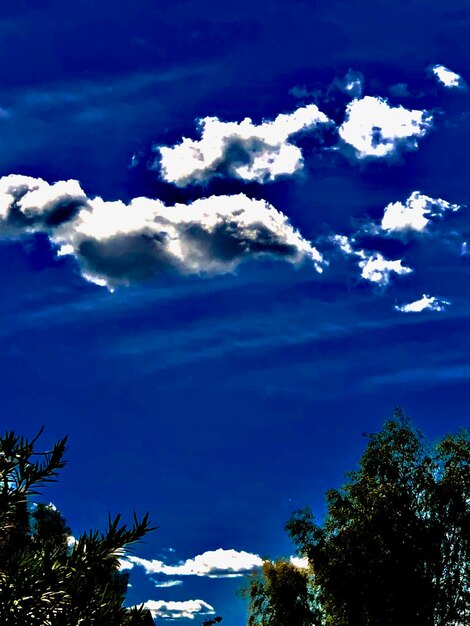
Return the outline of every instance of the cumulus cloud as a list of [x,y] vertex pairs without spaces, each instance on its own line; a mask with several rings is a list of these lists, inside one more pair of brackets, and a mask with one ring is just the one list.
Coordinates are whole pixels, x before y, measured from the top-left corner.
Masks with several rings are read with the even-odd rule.
[[361,277],[380,286],[385,286],[389,283],[391,274],[404,275],[411,273],[412,269],[402,264],[402,260],[391,260],[387,259],[377,252],[366,252],[362,250],[357,253],[361,258],[358,264],[361,269]]
[[72,255],[78,263],[82,275],[91,282],[112,288],[150,277],[161,271],[170,270],[185,274],[211,274],[231,272],[245,259],[264,257],[281,258],[294,263],[309,258],[321,272],[323,260],[321,254],[291,226],[286,216],[265,201],[252,199],[243,194],[202,198],[187,205],[179,204],[167,206],[158,199],[136,198],[127,203],[120,201],[107,202],[100,198],[88,198],[76,180],[62,181],[52,184],[28,176],[12,175],[0,178],[0,238],[17,238],[39,232],[46,234],[60,255]]
[[419,191],[414,191],[404,203],[398,202],[394,202],[387,205],[384,210],[384,214],[381,223],[381,228],[386,231],[392,233],[412,231],[423,233],[427,228],[434,217],[442,217],[446,212],[450,211],[454,212],[462,208],[457,204],[452,204],[442,199],[435,199],[420,193]]
[[151,613],[153,618],[168,619],[189,619],[193,620],[196,617],[216,614],[214,609],[210,604],[199,599],[194,600],[178,601],[148,600],[144,605]]
[[431,67],[431,71],[433,74],[442,85],[447,88],[462,88],[465,86],[465,82],[460,75],[452,71],[443,65],[437,64]]
[[159,560],[149,560],[134,556],[128,556],[126,562],[143,567],[147,574],[163,574],[173,576],[185,576],[189,575],[198,576],[204,576],[212,578],[233,577],[241,576],[250,571],[254,568],[262,566],[263,560],[257,555],[242,551],[220,549],[212,551],[208,551],[191,559],[189,559],[177,565],[169,565]]
[[400,148],[417,149],[417,139],[423,137],[432,126],[432,116],[425,111],[417,110],[409,110],[401,106],[392,107],[385,98],[366,96],[361,99],[354,99],[347,105],[344,123],[339,127],[339,135],[344,142],[354,148],[355,155],[358,159],[373,158],[386,158],[392,156]]
[[266,121],[256,126],[249,117],[240,122],[224,122],[215,117],[205,117],[197,123],[201,138],[197,140],[186,138],[172,147],[157,146],[161,159],[160,163],[162,178],[166,181],[181,187],[194,183],[204,183],[214,177],[226,177],[259,182],[271,181],[282,175],[291,175],[304,165],[301,150],[291,142],[294,135],[304,131],[310,131],[320,124],[330,121],[313,103],[295,110],[292,114],[280,114],[272,121]]
[[443,299],[423,294],[422,298],[413,302],[395,307],[396,311],[407,313],[417,313],[426,310],[441,312],[445,310],[450,305],[450,301]]

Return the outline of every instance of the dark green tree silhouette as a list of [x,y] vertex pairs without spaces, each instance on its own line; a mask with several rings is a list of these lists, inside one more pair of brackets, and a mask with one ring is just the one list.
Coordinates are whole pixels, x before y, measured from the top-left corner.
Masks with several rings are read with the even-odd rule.
[[247,587],[242,590],[242,595],[249,599],[248,620],[248,626],[309,626],[315,623],[317,612],[312,601],[312,591],[309,587],[309,581],[307,572],[297,567],[288,561],[281,559],[273,562],[266,560],[260,570],[252,573]]
[[63,516],[53,506],[41,504],[32,507],[30,500],[44,484],[55,480],[59,471],[65,464],[66,437],[58,442],[47,452],[36,452],[35,447],[39,434],[32,441],[8,431],[0,440],[0,624],[16,626],[58,626],[97,625],[116,626],[153,623],[148,612],[141,608],[129,610],[123,607],[129,574],[119,571],[119,560],[127,546],[139,540],[151,530],[147,514],[139,521],[135,515],[132,527],[120,523],[120,516],[109,520],[106,532],[89,531],[70,543],[70,530]]
[[202,624],[202,626],[214,626],[219,623],[222,622],[222,618],[221,616],[217,616],[211,619],[207,620],[205,620]]
[[312,571],[310,583],[322,615],[320,623],[326,626],[397,626],[405,624],[416,626],[456,626],[470,623],[470,443],[467,431],[447,436],[435,446],[429,445],[398,408],[379,434],[368,435],[368,444],[357,471],[348,474],[347,481],[341,489],[327,492],[328,513],[322,526],[316,523],[310,510],[305,509],[294,514],[286,526],[297,546],[299,553],[308,558]]

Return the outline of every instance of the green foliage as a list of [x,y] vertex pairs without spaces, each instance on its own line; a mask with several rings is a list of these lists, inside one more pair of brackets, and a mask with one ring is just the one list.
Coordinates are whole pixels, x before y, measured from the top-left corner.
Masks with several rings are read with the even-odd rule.
[[302,626],[308,626],[314,623],[316,614],[309,589],[307,572],[284,560],[273,561],[265,561],[260,571],[253,571],[246,589],[242,590],[242,594],[249,598],[249,613],[248,626],[285,626],[289,625]]
[[455,626],[469,622],[470,608],[470,443],[467,432],[446,437],[434,447],[426,443],[420,433],[413,428],[400,410],[396,410],[392,420],[387,421],[380,433],[368,435],[368,444],[357,471],[348,474],[347,481],[341,489],[327,492],[328,513],[322,525],[317,525],[309,508],[295,513],[287,524],[287,529],[297,545],[299,553],[307,557],[312,569],[310,584],[317,598],[324,626],[398,626],[402,624],[417,626]]
[[139,521],[135,515],[132,527],[120,523],[120,516],[110,520],[106,532],[89,531],[69,545],[70,530],[61,514],[50,505],[41,504],[29,508],[28,497],[38,493],[39,486],[56,479],[57,473],[64,465],[66,438],[60,441],[48,452],[35,452],[35,445],[40,434],[30,441],[9,431],[0,440],[0,623],[13,626],[70,626],[144,624],[149,617],[148,611],[138,608],[129,611],[123,607],[128,575],[119,571],[119,558],[123,555],[125,547],[142,538],[150,529],[147,514]]

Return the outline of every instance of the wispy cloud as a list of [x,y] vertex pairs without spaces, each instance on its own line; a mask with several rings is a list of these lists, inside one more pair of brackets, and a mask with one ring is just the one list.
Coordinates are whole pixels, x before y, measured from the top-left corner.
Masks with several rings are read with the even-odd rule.
[[407,304],[394,306],[396,310],[405,313],[418,313],[427,310],[441,312],[445,310],[450,305],[450,301],[440,298],[423,294],[422,298]]
[[154,583],[155,587],[162,588],[168,588],[176,586],[179,586],[183,584],[183,580],[171,580],[167,581],[154,581]]
[[362,250],[357,253],[361,259],[358,264],[361,269],[361,275],[363,279],[374,283],[380,286],[386,286],[390,280],[391,274],[404,275],[411,273],[413,270],[409,267],[403,265],[401,259],[395,260],[386,259],[383,255],[378,252],[366,252]]
[[354,236],[350,237],[342,235],[332,235],[331,242],[338,247],[345,256],[353,256],[358,258],[358,265],[361,271],[361,278],[382,287],[388,286],[392,274],[405,275],[413,272],[412,268],[405,266],[401,259],[391,260],[386,258],[379,252],[355,248],[356,241]]
[[201,137],[198,141],[186,138],[172,147],[158,146],[161,158],[160,166],[163,179],[178,186],[183,186],[193,183],[205,183],[215,177],[227,177],[260,182],[271,181],[282,175],[291,175],[302,167],[303,161],[301,150],[292,141],[293,136],[301,132],[314,130],[318,125],[329,122],[327,116],[320,111],[316,105],[312,104],[300,108],[289,114],[280,114],[272,121],[265,121],[258,125],[254,124],[250,118],[246,118],[241,122],[224,122],[215,117],[206,117],[197,122]]

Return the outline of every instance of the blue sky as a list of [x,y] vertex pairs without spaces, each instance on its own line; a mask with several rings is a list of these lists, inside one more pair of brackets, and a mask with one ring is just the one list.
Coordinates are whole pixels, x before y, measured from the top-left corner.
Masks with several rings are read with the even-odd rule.
[[4,426],[29,435],[46,425],[45,442],[70,434],[69,465],[44,497],[62,510],[76,533],[106,524],[108,512],[149,512],[158,529],[133,554],[128,603],[148,602],[159,624],[191,624],[220,613],[228,626],[244,624],[246,604],[235,595],[244,574],[264,557],[290,556],[294,550],[282,529],[292,510],[308,504],[321,516],[324,490],[340,485],[345,471],[353,468],[366,444],[360,434],[378,429],[397,404],[433,439],[468,424],[469,343],[469,159],[470,112],[468,32],[470,12],[467,2],[315,1],[241,1],[229,5],[212,1],[88,1],[19,0],[3,9],[0,19],[0,139],[0,268],[3,303],[0,368]]

